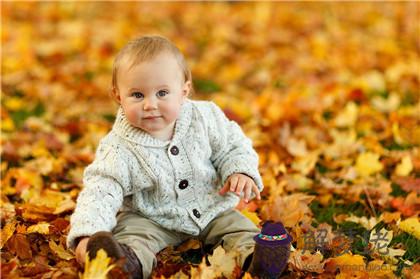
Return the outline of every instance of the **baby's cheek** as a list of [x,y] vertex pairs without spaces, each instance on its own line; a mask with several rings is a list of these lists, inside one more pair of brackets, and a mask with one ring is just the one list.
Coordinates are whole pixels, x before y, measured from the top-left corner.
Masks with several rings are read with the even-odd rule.
[[128,120],[131,125],[136,126],[138,125],[140,117],[138,111],[134,109],[131,109],[125,112],[125,113]]
[[178,119],[180,111],[180,109],[176,107],[166,107],[165,110],[165,117],[167,120],[172,122],[174,120]]

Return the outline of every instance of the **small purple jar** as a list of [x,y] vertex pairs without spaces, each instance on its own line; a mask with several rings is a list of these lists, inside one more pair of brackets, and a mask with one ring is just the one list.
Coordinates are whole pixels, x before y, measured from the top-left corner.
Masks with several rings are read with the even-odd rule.
[[290,254],[290,246],[293,238],[287,232],[282,223],[278,222],[268,221],[263,224],[262,231],[254,237],[256,243],[254,252],[250,266],[249,271],[251,275],[266,279],[271,279],[278,278],[286,267]]

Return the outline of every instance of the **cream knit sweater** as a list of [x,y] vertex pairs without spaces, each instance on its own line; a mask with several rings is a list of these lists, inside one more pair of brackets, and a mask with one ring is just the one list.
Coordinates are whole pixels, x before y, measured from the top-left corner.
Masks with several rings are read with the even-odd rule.
[[111,231],[116,224],[117,211],[133,211],[152,220],[169,229],[197,236],[217,215],[237,205],[239,197],[229,191],[224,197],[218,194],[226,179],[233,173],[243,173],[253,178],[260,191],[264,188],[258,170],[258,155],[254,150],[250,141],[235,122],[228,120],[220,108],[211,102],[189,100],[183,104],[179,118],[176,122],[174,136],[170,141],[164,141],[154,138],[143,131],[130,125],[120,107],[113,128],[100,142],[96,152],[96,159],[85,169],[83,182],[84,186],[78,197],[76,209],[71,217],[71,227],[67,240],[67,246],[71,249],[75,249],[75,239],[81,236],[89,236],[98,231]]

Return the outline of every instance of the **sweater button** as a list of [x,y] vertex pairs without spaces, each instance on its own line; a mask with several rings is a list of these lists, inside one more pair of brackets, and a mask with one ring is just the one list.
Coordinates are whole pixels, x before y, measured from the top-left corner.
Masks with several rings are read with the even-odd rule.
[[174,155],[178,155],[179,154],[179,150],[176,146],[172,146],[170,149],[171,154]]
[[193,213],[195,217],[200,218],[201,216],[200,212],[196,209],[193,209]]
[[188,184],[188,180],[181,180],[179,184],[179,188],[182,189],[183,189],[187,188],[189,183]]

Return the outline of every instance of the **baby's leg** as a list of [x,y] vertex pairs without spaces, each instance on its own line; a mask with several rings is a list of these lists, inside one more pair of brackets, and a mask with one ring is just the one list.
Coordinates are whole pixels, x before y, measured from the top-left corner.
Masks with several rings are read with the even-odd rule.
[[[220,244],[226,251],[235,250],[239,251],[239,262],[242,268],[243,267],[248,256],[252,254],[254,250],[255,244],[253,237],[260,232],[260,229],[251,221],[245,216],[235,209],[231,209],[223,213],[210,222],[203,232],[200,235],[205,245],[214,245],[214,248]],[[246,265],[250,264],[247,260]]]
[[117,217],[117,224],[113,231],[115,239],[120,243],[125,244],[132,248],[137,256],[142,266],[143,272],[143,278],[149,278],[153,269],[157,264],[156,253],[170,245],[177,245],[186,239],[185,234],[179,233],[165,229],[155,222],[135,213],[129,212],[122,212]]

